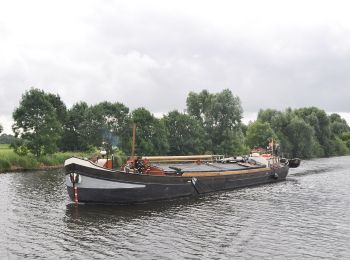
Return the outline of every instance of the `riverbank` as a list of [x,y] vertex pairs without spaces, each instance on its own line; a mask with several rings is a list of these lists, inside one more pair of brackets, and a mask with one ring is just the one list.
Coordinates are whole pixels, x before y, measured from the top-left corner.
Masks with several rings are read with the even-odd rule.
[[[63,167],[65,160],[73,156],[77,157],[90,158],[97,156],[99,150],[87,152],[59,152],[49,155],[45,155],[38,157],[31,154],[23,156],[18,155],[12,150],[8,144],[0,144],[0,173],[33,170],[45,170],[58,169]],[[119,150],[114,152],[115,164],[118,167],[124,163],[126,159],[124,153]]]
[[31,155],[21,156],[17,154],[7,145],[1,144],[0,147],[0,173],[9,172],[19,171],[34,170],[44,170],[55,169],[63,167],[64,161],[69,158],[73,156],[82,157],[88,156],[88,153],[64,152],[60,152],[50,155],[46,155],[38,157]]

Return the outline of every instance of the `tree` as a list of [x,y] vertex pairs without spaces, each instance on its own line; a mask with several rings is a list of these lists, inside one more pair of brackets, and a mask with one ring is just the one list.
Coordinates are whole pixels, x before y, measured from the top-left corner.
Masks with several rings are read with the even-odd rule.
[[163,122],[153,116],[149,111],[144,108],[138,108],[132,112],[132,121],[136,126],[136,155],[162,155],[167,154],[169,147],[166,129]]
[[298,117],[302,119],[313,128],[316,138],[318,142],[322,148],[325,156],[330,156],[335,155],[335,149],[332,142],[333,138],[330,125],[330,120],[325,111],[315,107],[311,107],[307,108],[303,108],[297,109],[294,112]]
[[295,157],[312,157],[314,156],[313,151],[313,147],[315,144],[314,136],[314,132],[313,128],[302,119],[297,117],[294,117],[288,125],[286,129],[287,133],[287,135],[290,139],[291,140],[295,140],[292,144],[292,156]]
[[105,142],[110,146],[118,146],[126,149],[130,144],[130,124],[129,109],[121,103],[102,102],[94,106],[88,106],[85,102],[81,102],[74,105],[67,113],[66,121],[64,126],[65,130],[62,146],[64,150],[81,150],[79,151],[87,150],[91,146],[101,147],[103,142]]
[[240,154],[244,149],[244,138],[241,127],[241,120],[243,111],[238,97],[234,96],[229,89],[226,89],[221,92],[214,94],[212,94],[205,90],[198,94],[193,92],[190,92],[186,101],[188,114],[199,120],[202,124],[208,137],[208,146],[206,150],[216,153],[225,154]]
[[17,139],[14,136],[9,134],[4,133],[0,135],[0,144],[11,144]]
[[331,131],[335,136],[339,136],[343,133],[349,131],[350,131],[350,128],[345,119],[341,118],[342,117],[338,114],[334,113],[329,116],[330,122]]
[[93,127],[92,129],[92,114],[91,110],[88,105],[84,102],[80,102],[73,105],[73,107],[67,111],[66,120],[64,124],[64,132],[61,146],[62,150],[68,151],[86,151],[91,143]]
[[292,155],[293,146],[292,144],[298,140],[293,140],[288,136],[287,127],[290,122],[294,116],[292,109],[288,108],[283,112],[272,109],[260,110],[258,114],[257,121],[265,123],[269,123],[273,131],[276,135],[279,142],[279,146],[280,150],[283,154],[287,154]]
[[258,120],[248,125],[248,127],[246,135],[246,143],[250,148],[257,147],[266,148],[266,147],[271,139],[272,138],[276,139],[277,137],[273,130],[268,122],[262,122]]
[[198,94],[194,92],[190,92],[188,96],[186,101],[187,107],[187,112],[199,120],[204,124],[208,119],[210,112],[210,106],[211,106],[214,95],[209,93],[207,90],[203,90],[202,92]]
[[117,145],[123,149],[127,150],[130,148],[131,122],[129,112],[129,108],[123,104],[118,102],[113,103],[109,102],[102,102],[92,107],[93,120],[93,124],[98,132],[96,140],[106,141],[112,145]]
[[350,131],[346,131],[348,132],[344,132],[340,135],[340,139],[344,142],[348,149],[350,149]]
[[62,119],[64,115],[65,106],[58,95],[48,94],[41,90],[33,88],[23,94],[19,107],[14,111],[13,116],[14,121],[13,128],[16,137],[20,137],[24,140],[27,147],[31,152],[37,156],[44,154],[53,153],[57,151],[62,132]]
[[3,127],[0,123],[0,134],[3,130]]
[[172,111],[162,118],[161,122],[162,121],[167,129],[169,146],[169,155],[183,155],[200,154],[205,152],[205,142],[206,138],[204,129],[198,120],[186,114],[180,113],[177,111]]

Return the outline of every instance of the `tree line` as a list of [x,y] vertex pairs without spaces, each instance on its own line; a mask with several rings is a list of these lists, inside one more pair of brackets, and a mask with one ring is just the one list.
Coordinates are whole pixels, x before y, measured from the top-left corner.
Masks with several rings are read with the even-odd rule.
[[32,153],[37,156],[63,151],[83,151],[92,150],[104,144],[110,149],[114,148],[127,154],[131,154],[132,134],[132,127],[136,124],[136,155],[176,155],[209,154],[239,155],[246,154],[254,147],[265,147],[272,138],[279,142],[281,151],[295,157],[308,158],[348,154],[350,147],[350,129],[346,121],[337,114],[327,115],[323,110],[313,107],[280,111],[269,109],[259,111],[257,120],[246,125],[242,124],[242,116],[243,112],[239,97],[233,95],[229,88],[217,93],[209,93],[206,89],[198,93],[190,92],[187,97],[186,104],[186,112],[180,112],[176,110],[169,112],[161,118],[156,118],[151,112],[144,108],[138,108],[132,111],[122,103],[116,102],[101,102],[95,105],[89,105],[85,102],[78,102],[68,109],[59,95],[47,93],[40,89],[32,88],[23,94],[18,107],[13,113],[13,131],[17,139],[13,146],[16,152],[20,154]]
[[307,108],[291,109],[289,108],[282,112],[272,109],[260,110],[256,121],[248,126],[246,137],[246,141],[248,145],[261,145],[267,136],[272,136],[277,139],[280,145],[280,150],[289,155],[295,157],[307,158],[320,157],[325,157],[349,154],[350,144],[350,130],[349,126],[345,120],[335,113],[327,115],[325,111],[315,107],[309,107]]

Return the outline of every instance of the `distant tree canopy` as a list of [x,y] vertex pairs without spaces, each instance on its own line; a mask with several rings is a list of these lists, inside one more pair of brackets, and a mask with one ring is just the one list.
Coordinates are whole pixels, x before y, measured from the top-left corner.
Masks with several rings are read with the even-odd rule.
[[[94,105],[89,105],[84,102],[78,102],[68,110],[59,96],[48,93],[38,89],[33,88],[24,93],[18,107],[13,114],[14,123],[13,128],[15,136],[11,138],[15,150],[20,154],[25,154],[29,151],[37,156],[58,151],[83,151],[102,146],[102,143],[110,143],[110,148],[115,147],[127,154],[131,154],[132,136],[132,126],[136,124],[136,155],[185,155],[209,153],[213,154],[240,155],[249,153],[250,149],[256,147],[266,147],[271,138],[276,139],[280,145],[279,150],[290,157],[297,157],[306,158],[350,154],[350,128],[346,121],[337,114],[327,115],[325,111],[315,107],[292,109],[288,108],[284,111],[270,109],[260,110],[256,121],[244,126],[241,121],[243,112],[239,98],[233,95],[229,88],[217,93],[209,93],[206,89],[198,93],[190,92],[186,100],[187,108],[187,113],[182,113],[175,110],[166,114],[160,119],[155,117],[151,112],[144,108],[138,108],[132,111],[122,103],[105,101]],[[2,140],[7,136],[1,135]],[[0,132],[3,130],[0,124]]]
[[66,119],[64,125],[64,130],[62,146],[62,150],[71,150],[78,151],[85,150],[92,146],[100,147],[103,142],[108,142],[115,146],[119,146],[124,147],[129,144],[125,137],[130,128],[130,122],[129,109],[121,103],[102,102],[90,107],[84,102],[73,104],[73,107],[67,111]]
[[12,135],[3,133],[3,134],[0,135],[0,144],[11,144],[15,142],[16,138]]
[[149,111],[144,108],[138,108],[131,113],[132,122],[136,125],[136,155],[158,155],[167,154],[169,147],[166,128],[163,122],[152,115]]
[[205,152],[206,142],[206,134],[202,125],[197,119],[187,114],[176,111],[172,111],[165,115],[162,119],[167,131],[167,137],[169,145],[168,155],[185,155],[202,154]]
[[199,121],[202,125],[208,138],[205,149],[209,152],[223,154],[237,154],[242,153],[245,149],[244,142],[244,138],[241,125],[242,114],[243,112],[239,98],[233,95],[231,91],[226,89],[221,92],[212,94],[205,90],[199,93],[190,92],[186,101],[188,113]]
[[269,124],[276,135],[281,145],[281,149],[284,153],[299,157],[305,158],[329,156],[349,154],[349,147],[347,145],[343,134],[349,131],[349,127],[345,120],[341,118],[338,114],[333,114],[329,116],[321,109],[314,107],[294,109],[288,109],[284,112],[270,109],[260,110],[258,116],[257,121],[267,123]]
[[265,122],[257,121],[254,122],[249,124],[247,128],[246,135],[246,144],[250,147],[252,148],[257,147],[266,148],[267,144],[270,142],[272,138],[276,138],[277,137],[275,133],[272,129],[269,123]]

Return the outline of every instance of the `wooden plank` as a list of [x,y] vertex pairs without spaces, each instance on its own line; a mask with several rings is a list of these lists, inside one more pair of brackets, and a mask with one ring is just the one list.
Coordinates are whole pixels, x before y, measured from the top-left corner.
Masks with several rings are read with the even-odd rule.
[[258,168],[256,169],[252,169],[240,170],[232,171],[214,172],[216,171],[208,172],[186,172],[181,175],[184,177],[196,177],[207,176],[205,177],[214,176],[230,175],[239,174],[246,174],[260,172],[266,172],[271,171],[271,168]]
[[212,159],[223,157],[222,155],[191,155],[189,156],[143,156],[142,159],[145,159],[151,161],[181,161],[185,160],[189,161],[206,160],[214,160]]

